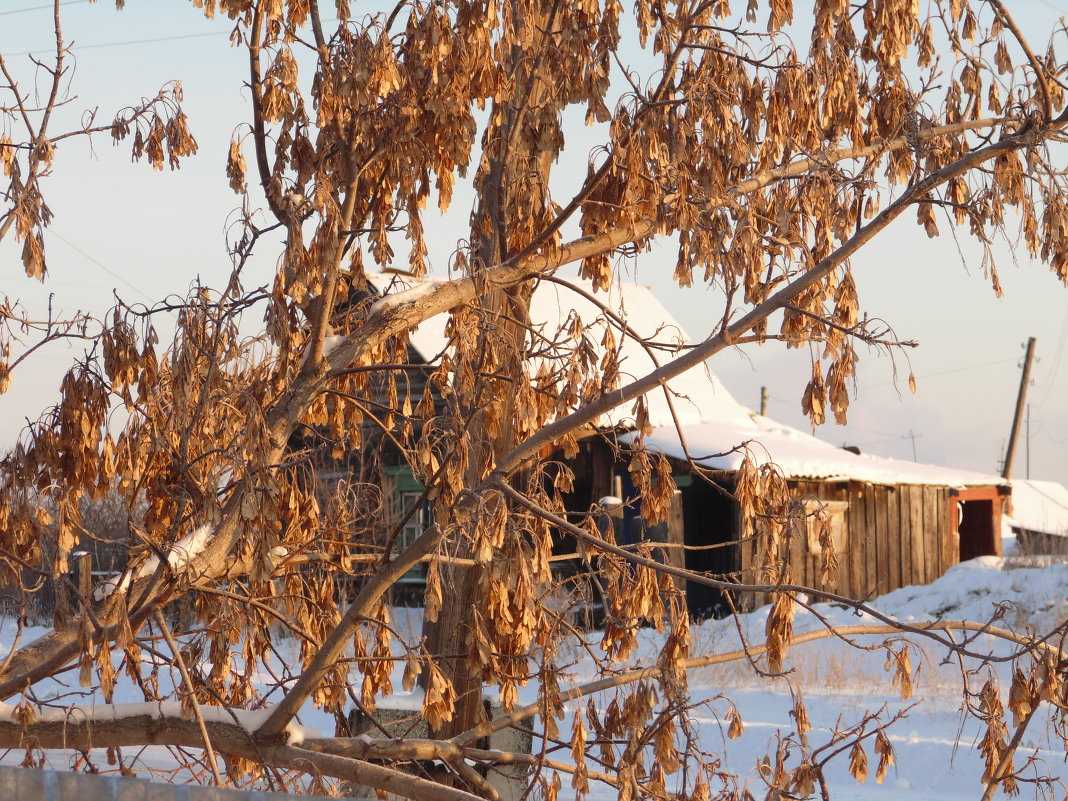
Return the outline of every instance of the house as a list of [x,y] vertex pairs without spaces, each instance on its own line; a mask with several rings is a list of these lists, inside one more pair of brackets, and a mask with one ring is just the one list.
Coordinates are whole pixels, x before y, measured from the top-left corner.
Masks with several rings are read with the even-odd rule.
[[[737,402],[710,370],[694,369],[670,381],[670,389],[647,394],[648,433],[643,443],[668,458],[678,490],[669,516],[667,553],[674,564],[719,576],[752,577],[755,553],[752,543],[741,543],[738,507],[731,494],[741,465],[743,443],[752,461],[777,465],[801,508],[825,516],[807,515],[806,530],[793,547],[793,581],[860,599],[905,586],[933,581],[955,563],[981,555],[1000,555],[1001,516],[1011,488],[996,476],[853,453],[825,443],[807,433],[754,413]],[[569,280],[578,291],[556,282],[542,281],[531,298],[530,326],[549,341],[581,319],[584,335],[595,349],[603,346],[606,318],[595,300],[613,310],[643,341],[615,336],[622,384],[651,371],[689,341],[684,331],[647,287],[622,282],[595,296],[589,282]],[[636,442],[634,411],[628,404],[603,417],[580,438],[578,454],[567,459],[576,481],[564,500],[570,512],[585,514],[604,496],[617,496],[625,500],[624,540],[638,530],[636,492],[630,485],[624,449]],[[431,359],[446,347],[444,316],[426,321],[410,334],[410,356],[416,363]],[[415,503],[421,488],[406,467],[399,464],[386,467],[398,517]],[[829,525],[841,569],[835,586],[821,585],[818,575],[820,541],[816,525]],[[687,587],[688,603],[694,615],[709,615],[725,609],[721,593],[690,581]],[[416,280],[392,275],[371,277],[371,284],[380,295],[409,288]],[[413,531],[426,522],[425,512],[408,519]]]
[[[734,414],[681,428],[686,447],[696,463],[710,472],[714,484],[688,477],[688,465],[677,429],[661,426],[644,438],[646,447],[658,450],[677,466],[687,544],[724,544],[719,550],[687,551],[687,568],[737,574],[742,581],[754,578],[755,547],[739,545],[740,528],[734,504],[719,490],[732,491],[744,452],[730,449],[744,442],[750,458],[759,464],[774,463],[804,511],[820,510],[826,515],[840,569],[834,585],[819,581],[820,547],[815,514],[808,517],[792,552],[792,581],[861,600],[907,585],[930,583],[954,564],[980,555],[1001,555],[1001,518],[1010,489],[999,477],[900,460],[861,455],[830,445],[806,433],[738,407]],[[688,589],[689,606],[696,613],[715,611],[723,601],[718,592],[692,583]],[[632,442],[636,434],[628,432],[619,439]]]
[[1021,555],[1042,554],[1068,555],[1068,488],[1058,482],[1012,479],[1012,509],[1006,520],[1007,527],[1016,540],[1017,550]]

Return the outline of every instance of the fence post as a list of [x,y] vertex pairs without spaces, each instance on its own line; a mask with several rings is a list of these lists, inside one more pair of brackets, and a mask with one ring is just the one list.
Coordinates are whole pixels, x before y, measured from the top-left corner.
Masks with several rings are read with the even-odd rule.
[[74,570],[78,591],[84,600],[88,600],[92,589],[92,557],[90,553],[85,551],[79,551],[72,554],[75,561]]

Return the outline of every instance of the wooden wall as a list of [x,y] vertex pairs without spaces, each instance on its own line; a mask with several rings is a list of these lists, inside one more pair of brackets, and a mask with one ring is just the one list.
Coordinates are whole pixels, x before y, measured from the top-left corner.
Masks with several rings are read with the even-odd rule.
[[[855,482],[790,481],[796,496],[847,503],[845,548],[837,554],[840,567],[837,583],[825,584],[818,580],[820,557],[811,552],[803,523],[796,526],[792,550],[793,582],[857,599],[867,599],[904,586],[931,583],[959,560],[959,549],[950,522],[950,496],[948,487],[913,485],[882,486]],[[745,549],[747,558],[751,559],[751,549]]]

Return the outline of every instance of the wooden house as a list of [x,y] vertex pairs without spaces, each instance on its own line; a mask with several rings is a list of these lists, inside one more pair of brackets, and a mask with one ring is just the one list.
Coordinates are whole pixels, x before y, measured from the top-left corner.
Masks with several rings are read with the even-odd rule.
[[[793,582],[858,599],[874,597],[899,587],[932,582],[957,562],[984,555],[1001,555],[1001,523],[1010,488],[999,477],[893,459],[858,455],[739,407],[733,414],[721,407],[717,421],[681,427],[690,454],[723,454],[695,460],[713,481],[696,480],[683,453],[678,434],[673,428],[658,428],[645,438],[645,446],[662,451],[673,463],[680,490],[687,545],[723,545],[717,549],[687,551],[686,566],[695,570],[730,574],[745,582],[755,580],[756,547],[751,543],[741,544],[737,504],[727,494],[733,490],[743,454],[727,450],[745,442],[751,460],[774,463],[785,479],[799,514],[795,526],[791,570]],[[840,569],[834,585],[819,582],[821,525],[828,525]],[[687,591],[690,608],[696,614],[715,613],[724,601],[717,591],[691,583]],[[633,440],[633,433],[622,436],[623,441]]]
[[[670,381],[670,389],[648,393],[645,404],[652,432],[643,441],[669,458],[678,489],[668,522],[671,561],[697,571],[744,580],[752,578],[753,544],[740,542],[738,507],[731,494],[743,456],[737,447],[745,444],[751,459],[777,464],[802,510],[820,510],[831,528],[841,571],[834,587],[818,582],[819,539],[815,514],[805,517],[794,545],[793,581],[855,598],[869,598],[903,586],[932,582],[953,564],[976,556],[1001,553],[1001,519],[1010,488],[999,477],[903,461],[856,454],[754,413],[739,404],[709,370],[696,368]],[[650,372],[689,340],[683,330],[647,287],[618,282],[609,292],[595,294],[588,282],[573,280],[578,292],[558,283],[542,282],[533,295],[529,319],[541,338],[551,338],[581,319],[584,335],[594,348],[603,347],[604,313],[591,296],[618,315],[645,341],[615,336],[622,383]],[[570,512],[586,513],[604,496],[618,496],[627,502],[623,532],[634,531],[639,500],[629,482],[624,449],[635,441],[634,409],[627,405],[602,418],[580,438],[578,454],[568,460],[575,477],[573,491],[565,498]],[[410,336],[412,360],[429,359],[445,348],[444,316],[426,321]],[[694,615],[714,614],[725,609],[721,594],[705,586],[688,582],[688,602]],[[399,514],[418,493],[419,486],[401,464],[390,468],[389,480],[398,495],[392,502]],[[384,294],[411,286],[415,279],[384,276],[371,280],[377,291]],[[687,452],[712,481],[694,477]]]

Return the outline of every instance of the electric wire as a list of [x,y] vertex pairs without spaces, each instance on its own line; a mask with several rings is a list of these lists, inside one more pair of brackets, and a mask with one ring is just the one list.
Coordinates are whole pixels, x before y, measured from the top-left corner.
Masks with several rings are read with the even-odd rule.
[[[0,16],[5,16],[41,10],[52,10],[54,5],[50,3],[49,4],[26,7],[0,12]],[[61,7],[87,3],[92,0],[67,0],[61,4]]]
[[138,294],[148,302],[152,303],[153,299],[146,293],[131,283],[119,274],[75,244],[57,232],[51,227],[47,232],[61,241],[105,272],[130,289]]
[[[103,48],[184,40],[199,38],[229,36],[227,31],[211,31],[207,32],[185,34],[162,37],[89,44],[78,44],[74,49],[78,51]],[[34,50],[27,50],[9,54],[11,56],[17,56],[28,55],[50,47],[54,48],[54,44]]]

